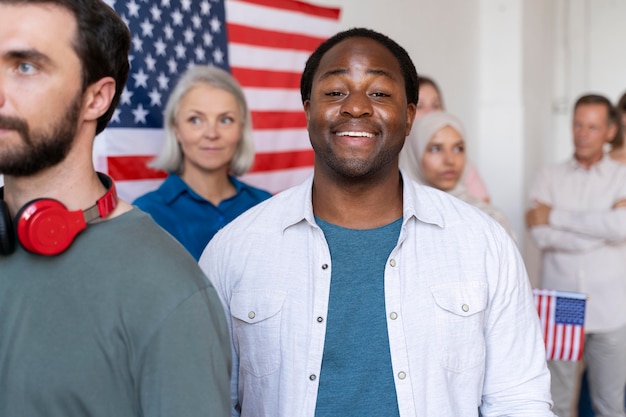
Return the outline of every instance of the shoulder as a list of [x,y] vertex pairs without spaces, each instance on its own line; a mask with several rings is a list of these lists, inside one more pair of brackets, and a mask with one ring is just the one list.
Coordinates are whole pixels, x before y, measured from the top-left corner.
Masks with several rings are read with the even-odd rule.
[[265,190],[251,185],[241,181],[237,179],[233,179],[236,183],[240,184],[241,190],[245,190],[253,196],[256,200],[261,201],[265,200],[271,197],[272,195],[271,193]]

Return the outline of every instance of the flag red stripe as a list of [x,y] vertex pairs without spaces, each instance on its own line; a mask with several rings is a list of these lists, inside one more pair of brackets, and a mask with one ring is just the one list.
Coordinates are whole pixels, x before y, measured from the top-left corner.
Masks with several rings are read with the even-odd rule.
[[303,111],[291,112],[287,111],[283,112],[259,111],[251,111],[252,123],[254,130],[284,128],[282,129],[291,128],[306,128],[307,126],[305,115]]
[[582,360],[583,352],[584,352],[584,348],[585,334],[583,329],[581,327],[579,338],[580,338],[579,343],[579,348],[577,358],[574,360]]
[[321,7],[295,0],[238,0],[244,3],[254,4],[268,7],[295,11],[326,18],[337,20],[339,19],[340,9],[336,8]]
[[261,70],[236,67],[231,67],[231,73],[238,82],[244,87],[280,88],[285,89],[299,89],[301,74],[292,72]]
[[265,153],[257,153],[255,156],[255,162],[250,172],[255,172],[270,171],[286,169],[313,166],[314,154],[313,150],[303,150],[301,151]]
[[121,181],[140,180],[159,179],[163,179],[167,176],[167,172],[152,169],[147,166],[147,163],[154,158],[154,155],[135,155],[131,156],[111,156],[107,157],[108,173],[114,180]]
[[285,32],[273,31],[245,26],[234,23],[226,23],[229,42],[243,44],[265,47],[270,46],[274,48],[300,50],[308,52],[316,49],[325,39],[316,37],[291,33],[287,34]]
[[[117,181],[163,179],[167,176],[166,172],[157,170],[147,167],[147,163],[155,156],[136,155],[138,156],[111,156],[107,157],[108,170],[111,177]],[[314,159],[314,154],[313,150],[303,150],[301,151],[265,153],[257,153],[255,156],[255,162],[250,172],[261,172],[303,167],[312,166]]]

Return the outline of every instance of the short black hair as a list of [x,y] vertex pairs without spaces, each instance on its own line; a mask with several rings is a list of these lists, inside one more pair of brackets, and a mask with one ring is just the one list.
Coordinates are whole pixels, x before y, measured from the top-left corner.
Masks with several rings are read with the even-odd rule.
[[342,41],[348,38],[359,37],[368,38],[378,42],[388,49],[397,59],[401,69],[405,84],[407,103],[417,104],[419,87],[418,76],[416,69],[409,55],[405,49],[392,39],[385,35],[370,29],[364,28],[354,28],[340,32],[320,44],[307,60],[300,82],[301,98],[303,103],[310,98],[311,94],[313,79],[322,58],[330,49]]

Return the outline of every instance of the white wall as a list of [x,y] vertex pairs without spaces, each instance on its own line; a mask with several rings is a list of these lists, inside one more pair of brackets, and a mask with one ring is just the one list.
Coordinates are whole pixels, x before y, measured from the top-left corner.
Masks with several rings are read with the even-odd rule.
[[538,167],[568,158],[572,151],[570,125],[572,105],[578,96],[591,91],[604,94],[614,101],[626,90],[626,49],[622,45],[626,36],[626,0],[310,0],[315,4],[342,7],[341,25],[345,29],[356,26],[369,27],[387,34],[406,48],[415,62],[418,72],[433,77],[442,88],[447,109],[461,118],[467,130],[469,154],[488,184],[494,204],[506,214],[518,234],[531,278],[535,283],[538,272],[538,254],[528,241],[524,226],[527,190]]

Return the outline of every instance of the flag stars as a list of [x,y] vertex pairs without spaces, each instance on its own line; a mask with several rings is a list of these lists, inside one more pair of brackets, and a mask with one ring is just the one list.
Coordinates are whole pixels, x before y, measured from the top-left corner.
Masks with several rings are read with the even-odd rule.
[[194,29],[200,29],[201,27],[202,20],[199,15],[195,14],[194,14],[191,19]]
[[172,40],[174,37],[174,31],[170,25],[168,23],[163,29],[165,36],[166,40]]
[[222,64],[224,60],[224,55],[220,48],[216,48],[213,53],[213,58],[214,62],[219,63],[217,64]]
[[121,119],[120,118],[121,112],[119,108],[116,108],[111,118],[111,122],[114,123],[121,123]]
[[153,32],[154,26],[148,19],[145,19],[141,24],[140,26],[142,30],[142,33],[144,37],[146,36],[151,37],[153,36]]
[[176,54],[176,57],[180,59],[185,58],[186,54],[186,49],[181,42],[179,42],[175,45],[174,50]]
[[209,23],[211,28],[211,31],[214,33],[219,33],[221,30],[221,24],[220,20],[216,17],[213,17],[210,21]]
[[152,106],[161,106],[161,100],[162,94],[155,88],[153,88],[149,94],[151,107]]
[[151,54],[148,54],[145,58],[144,60],[146,65],[147,70],[150,72],[154,72],[156,68],[156,61],[152,56]]
[[152,15],[152,20],[156,22],[160,22],[161,20],[161,10],[155,5],[150,9],[151,17]]
[[194,32],[189,28],[183,32],[184,40],[186,44],[192,44],[194,41]]
[[165,56],[166,54],[166,49],[167,45],[160,37],[155,44],[154,43],[155,51],[157,56]]
[[183,24],[183,20],[184,16],[183,15],[179,10],[175,10],[172,14],[171,16],[174,26],[182,26]]
[[167,62],[168,69],[171,74],[174,74],[178,72],[178,66],[176,61],[174,58],[170,58]]
[[200,3],[201,13],[202,15],[206,16],[210,15],[211,7],[210,3],[206,0],[204,0]]
[[146,124],[146,117],[149,113],[149,111],[145,110],[142,103],[139,103],[137,106],[132,112],[134,116],[134,123],[139,123]]
[[133,36],[132,41],[133,48],[134,50],[139,52],[143,51],[143,41],[138,35],[134,35],[136,36]]
[[159,84],[159,88],[162,90],[164,90],[168,89],[169,85],[169,77],[167,77],[162,71],[157,78],[157,83]]
[[203,42],[206,47],[211,47],[213,44],[213,36],[208,32],[204,32],[202,38],[203,38]]
[[170,5],[170,0],[161,0],[161,5],[164,7],[168,7],[169,9]]
[[140,6],[133,0],[132,0],[127,3],[128,12],[129,16],[139,17],[139,12]]
[[181,6],[183,10],[184,11],[189,12],[191,9],[191,0],[181,0]]
[[121,104],[131,105],[131,99],[134,93],[131,91],[130,91],[125,87],[121,95],[121,96],[120,100]]
[[206,58],[204,49],[198,46],[194,51],[196,61],[201,62],[205,60]]
[[142,87],[147,88],[147,84],[148,76],[143,70],[142,68],[136,73],[132,74],[132,76],[135,80],[135,88],[140,87]]

